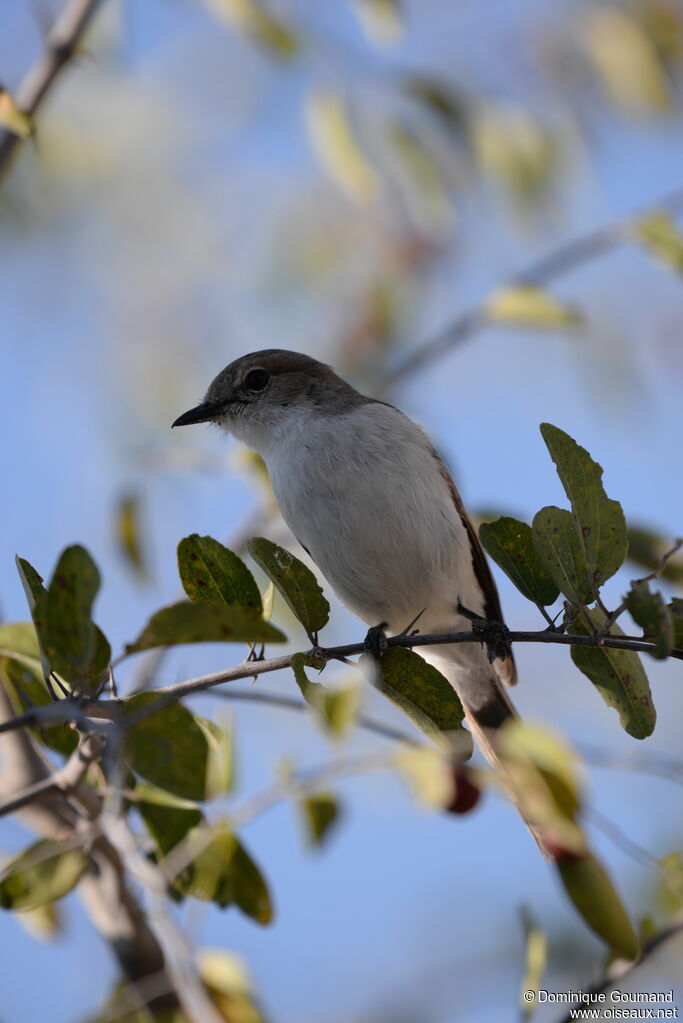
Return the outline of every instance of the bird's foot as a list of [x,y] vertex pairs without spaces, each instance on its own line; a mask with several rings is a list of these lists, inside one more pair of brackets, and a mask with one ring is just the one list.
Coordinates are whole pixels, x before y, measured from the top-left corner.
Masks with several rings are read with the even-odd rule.
[[364,642],[364,652],[375,658],[381,657],[388,649],[388,643],[386,634],[383,630],[387,627],[387,622],[383,622],[378,625],[371,627],[367,633]]
[[495,659],[505,660],[512,654],[512,649],[509,629],[502,623],[495,621],[488,620],[464,607],[460,602],[457,611],[471,622],[473,632],[480,637],[481,643],[486,645],[488,659],[491,664]]

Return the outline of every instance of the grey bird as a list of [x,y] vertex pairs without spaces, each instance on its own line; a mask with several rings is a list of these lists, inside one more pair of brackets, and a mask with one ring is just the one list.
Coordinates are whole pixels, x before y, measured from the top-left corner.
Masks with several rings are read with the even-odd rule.
[[[503,623],[498,593],[483,549],[451,475],[423,429],[392,405],[362,395],[327,366],[308,356],[284,350],[270,349],[245,355],[231,363],[213,380],[202,403],[177,419],[172,426],[211,422],[257,451],[264,458],[283,519],[344,604],[370,627],[381,627],[389,637],[403,631],[417,616],[422,634],[471,630],[471,614],[491,622]],[[478,643],[424,646],[418,651],[450,681],[462,701],[468,723],[483,753],[496,765],[497,761],[492,733],[516,713],[504,689],[517,681],[512,653],[490,663],[486,650]]]

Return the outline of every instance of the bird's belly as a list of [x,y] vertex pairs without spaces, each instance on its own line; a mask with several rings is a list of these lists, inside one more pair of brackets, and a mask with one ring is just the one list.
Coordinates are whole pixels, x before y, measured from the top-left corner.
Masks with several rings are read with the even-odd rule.
[[389,632],[400,632],[421,612],[420,631],[452,627],[458,600],[479,600],[478,594],[469,593],[468,574],[458,570],[472,564],[465,532],[459,519],[440,507],[438,497],[421,485],[421,480],[400,478],[397,474],[379,479],[376,473],[322,474],[310,466],[304,469],[289,460],[286,473],[271,470],[272,485],[285,521],[345,605],[370,625],[386,623]]

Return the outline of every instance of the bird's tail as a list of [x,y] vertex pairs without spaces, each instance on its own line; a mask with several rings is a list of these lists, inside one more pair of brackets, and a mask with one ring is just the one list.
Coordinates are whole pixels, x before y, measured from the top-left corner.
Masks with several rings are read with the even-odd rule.
[[[444,658],[439,650],[433,657],[427,653],[426,658],[446,676],[460,697],[466,720],[478,747],[494,770],[501,786],[520,814],[544,858],[548,860],[554,859],[545,844],[539,828],[529,819],[515,792],[505,765],[498,753],[497,732],[505,723],[519,717],[515,708],[490,664],[464,665]],[[429,648],[419,652],[424,656]]]

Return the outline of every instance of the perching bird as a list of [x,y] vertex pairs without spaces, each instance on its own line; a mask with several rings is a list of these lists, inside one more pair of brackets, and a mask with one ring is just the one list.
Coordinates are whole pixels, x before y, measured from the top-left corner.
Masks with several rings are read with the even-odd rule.
[[[394,407],[359,393],[327,366],[310,357],[285,350],[270,349],[249,354],[231,363],[213,380],[202,403],[177,419],[173,426],[213,422],[263,456],[283,518],[343,603],[371,627],[380,626],[388,636],[399,634],[418,617],[422,634],[471,630],[472,622],[463,609],[490,622],[503,623],[497,590],[483,550],[451,476],[423,429]],[[420,654],[439,670],[456,689],[481,750],[495,765],[497,756],[489,734],[516,713],[503,688],[517,681],[512,654],[491,662],[480,643],[420,647]]]

